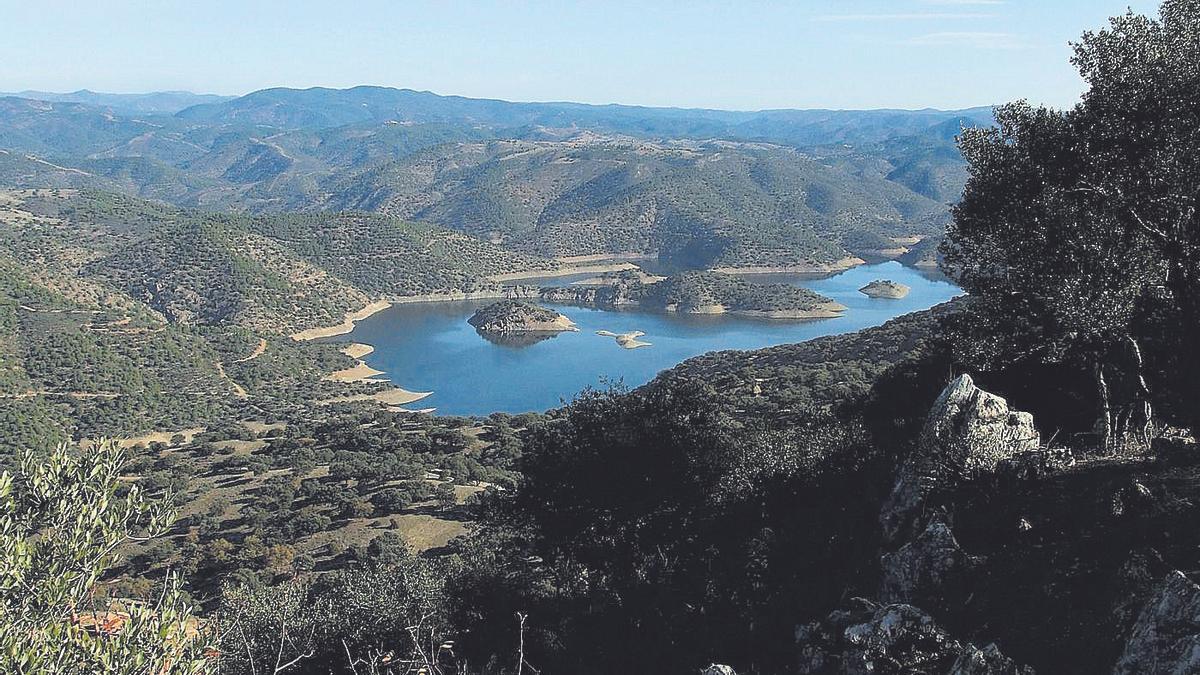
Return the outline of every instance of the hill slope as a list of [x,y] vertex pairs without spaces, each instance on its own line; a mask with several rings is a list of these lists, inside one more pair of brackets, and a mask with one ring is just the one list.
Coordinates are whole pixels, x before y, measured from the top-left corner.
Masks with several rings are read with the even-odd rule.
[[990,122],[987,111],[786,111],[742,112],[488,101],[361,86],[350,90],[266,90],[225,102],[191,107],[174,116],[126,114],[114,108],[9,97],[0,99],[0,180],[10,187],[85,186],[158,199],[182,206],[265,212],[308,210],[372,210],[461,230],[517,250],[551,256],[653,252],[684,266],[798,265],[896,249],[895,239],[931,234],[941,228],[966,176],[952,138],[962,126]]

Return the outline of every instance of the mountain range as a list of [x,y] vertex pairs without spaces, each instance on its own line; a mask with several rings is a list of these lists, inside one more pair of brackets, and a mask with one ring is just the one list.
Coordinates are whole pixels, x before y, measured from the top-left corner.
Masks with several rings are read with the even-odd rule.
[[940,232],[965,180],[965,167],[953,143],[961,127],[991,123],[990,110],[861,111],[785,110],[749,112],[562,103],[513,103],[376,87],[345,89],[267,89],[232,99],[210,98],[170,113],[188,97],[172,93],[146,94],[140,100],[85,93],[44,98],[0,97],[0,181],[12,187],[88,187],[129,194],[186,207],[253,211],[376,211],[460,230],[515,250],[546,256],[656,254],[689,267],[826,264],[850,254],[897,250],[909,242]]

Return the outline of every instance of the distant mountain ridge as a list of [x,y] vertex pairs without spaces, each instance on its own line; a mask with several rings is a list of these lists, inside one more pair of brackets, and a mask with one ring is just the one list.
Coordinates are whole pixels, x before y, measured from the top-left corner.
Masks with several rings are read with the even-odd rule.
[[84,89],[73,92],[63,93],[28,90],[12,93],[0,93],[0,97],[9,96],[28,99],[55,102],[69,102],[108,107],[117,111],[134,113],[173,114],[187,108],[202,104],[215,104],[233,99],[237,97],[211,94],[199,94],[183,90],[120,94],[99,92]]
[[186,121],[228,124],[251,124],[285,128],[324,128],[373,122],[448,123],[511,127],[588,128],[597,131],[664,137],[721,138],[803,144],[881,141],[894,136],[917,133],[947,122],[992,123],[991,109],[985,107],[960,110],[820,110],[783,109],[755,111],[650,107],[615,104],[599,105],[562,102],[518,102],[439,95],[431,92],[360,85],[349,89],[310,88],[306,89],[275,88],[260,90],[231,100],[201,104],[180,111],[177,116]]
[[900,255],[915,240],[940,233],[966,180],[965,165],[953,141],[960,128],[991,123],[991,111],[873,111],[777,110],[754,112],[559,103],[515,103],[376,87],[345,89],[267,89],[233,99],[190,106],[174,114],[133,113],[87,103],[0,96],[0,186],[99,188],[194,208],[256,212],[309,211],[373,211],[459,230],[512,250],[544,257],[655,254],[684,267],[822,267],[849,256]]

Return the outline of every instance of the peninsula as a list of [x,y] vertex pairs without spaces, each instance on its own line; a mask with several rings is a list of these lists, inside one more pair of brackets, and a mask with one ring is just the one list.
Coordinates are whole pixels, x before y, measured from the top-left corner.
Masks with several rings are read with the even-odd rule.
[[640,309],[691,314],[730,314],[762,318],[801,320],[839,317],[846,310],[844,306],[828,298],[806,289],[782,283],[766,284],[753,283],[739,277],[715,272],[690,271],[662,279],[643,279],[638,273],[622,272],[607,274],[600,279],[603,283],[577,287],[548,287],[540,289],[539,296],[543,301],[581,305],[603,309]]

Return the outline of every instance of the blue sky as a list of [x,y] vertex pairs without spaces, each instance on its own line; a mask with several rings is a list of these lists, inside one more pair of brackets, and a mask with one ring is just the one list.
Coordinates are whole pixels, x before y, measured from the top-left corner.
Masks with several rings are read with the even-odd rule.
[[121,92],[173,89],[239,94],[270,86],[346,86],[374,84],[480,97],[744,109],[781,108],[959,108],[1024,98],[1061,107],[1073,103],[1083,87],[1070,65],[1067,42],[1126,9],[1156,14],[1157,0],[737,0],[475,1],[254,2],[229,0],[118,2],[0,0],[0,15],[10,27],[0,47],[0,91],[88,89]]

